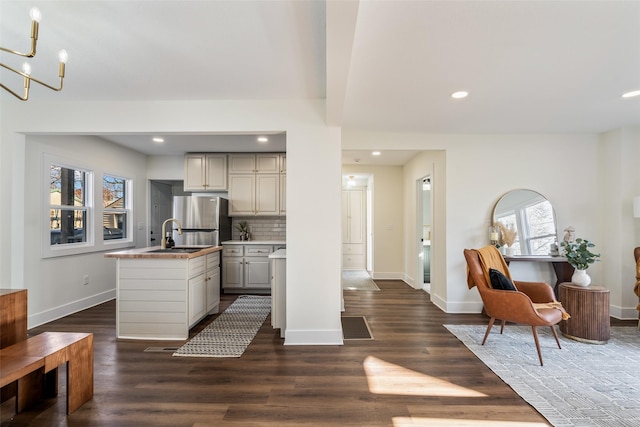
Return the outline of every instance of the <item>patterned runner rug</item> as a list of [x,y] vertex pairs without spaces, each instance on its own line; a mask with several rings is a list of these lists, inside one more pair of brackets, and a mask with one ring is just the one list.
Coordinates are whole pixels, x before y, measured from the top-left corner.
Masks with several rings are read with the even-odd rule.
[[195,357],[240,357],[251,342],[267,317],[271,309],[271,296],[239,296],[230,306],[199,333],[176,351],[172,356]]
[[530,326],[506,325],[503,335],[499,334],[499,325],[494,327],[485,345],[481,345],[486,326],[476,325],[443,325],[452,333],[509,386],[548,420],[553,426],[640,426],[640,331],[634,327],[611,327],[611,340],[605,345],[585,344],[565,338],[558,332],[562,349],[558,348],[548,327],[538,327],[544,366],[540,366]]
[[342,270],[342,286],[344,290],[367,290],[380,291],[379,287],[374,282],[366,271],[356,270]]

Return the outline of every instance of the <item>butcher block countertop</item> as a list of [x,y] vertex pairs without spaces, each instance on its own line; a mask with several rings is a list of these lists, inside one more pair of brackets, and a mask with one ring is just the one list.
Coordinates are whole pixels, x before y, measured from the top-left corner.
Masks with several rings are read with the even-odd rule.
[[215,252],[221,251],[224,248],[221,246],[189,246],[189,248],[200,248],[200,250],[193,252],[180,252],[178,248],[174,253],[172,249],[165,252],[153,252],[161,249],[160,245],[151,247],[138,248],[106,253],[104,257],[115,258],[129,258],[152,259],[186,259],[193,258],[209,254]]

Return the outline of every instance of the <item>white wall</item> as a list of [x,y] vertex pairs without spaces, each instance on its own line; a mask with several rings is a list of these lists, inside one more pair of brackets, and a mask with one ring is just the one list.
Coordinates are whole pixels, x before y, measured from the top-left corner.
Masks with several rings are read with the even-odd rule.
[[[110,102],[52,103],[33,101],[26,103],[2,101],[2,128],[0,132],[1,198],[10,209],[0,217],[9,230],[3,238],[11,243],[0,247],[0,286],[18,288],[28,287],[25,275],[24,214],[24,182],[20,178],[30,171],[31,166],[25,162],[25,134],[47,134],[165,133],[250,132],[287,131],[287,235],[288,256],[287,265],[287,344],[342,344],[340,321],[340,199],[340,130],[326,127],[324,120],[325,108],[324,101],[232,101],[168,102]],[[154,158],[150,171],[163,166]],[[59,309],[52,300],[49,310]]]
[[[603,283],[610,288],[611,314],[619,318],[637,318],[638,312],[634,309],[638,299],[632,290],[635,283],[635,261],[633,255],[633,248],[640,245],[640,219],[633,219],[632,198],[640,193],[640,169],[638,165],[640,158],[640,129],[620,129],[602,135],[598,153],[601,165],[598,176],[599,180],[598,192],[601,196],[599,200],[599,222],[602,228],[601,245],[596,248],[602,255]],[[609,284],[620,284],[620,286],[609,286]]]
[[[95,203],[101,203],[101,179],[104,174],[113,174],[132,179],[134,184],[132,193],[128,195],[134,203],[134,216],[131,220],[133,225],[133,245],[139,245],[145,241],[144,231],[136,230],[136,224],[145,222],[146,203],[146,156],[93,137],[77,136],[30,136],[26,138],[25,153],[25,162],[28,166],[24,171],[24,280],[29,296],[29,327],[35,326],[84,308],[115,298],[115,262],[104,258],[104,250],[113,250],[114,242],[104,243],[97,238],[93,251],[80,255],[42,258],[43,236],[49,235],[43,224],[43,204],[46,194],[43,188],[43,176],[48,177],[48,164],[44,164],[44,154],[55,154],[58,160],[91,170],[94,174],[94,185]],[[96,233],[101,232],[102,222],[100,217],[94,228]],[[85,274],[89,279],[89,285],[83,285]]]

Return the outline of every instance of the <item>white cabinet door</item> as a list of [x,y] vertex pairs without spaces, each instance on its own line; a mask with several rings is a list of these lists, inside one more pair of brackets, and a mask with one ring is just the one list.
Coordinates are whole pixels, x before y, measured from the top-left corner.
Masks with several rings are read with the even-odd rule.
[[251,257],[245,258],[246,286],[248,288],[266,288],[270,289],[271,285],[271,263],[269,257]]
[[255,210],[255,214],[258,215],[270,216],[279,215],[280,202],[279,195],[280,179],[278,174],[266,174],[262,175],[258,174],[256,177],[256,194],[255,199],[256,203]]
[[365,268],[366,264],[365,250],[366,234],[365,223],[366,225],[365,210],[365,192],[361,189],[354,189],[350,190],[343,190],[342,195],[342,230],[343,252],[343,263],[342,267],[345,269],[358,269]]
[[365,240],[364,196],[364,190],[346,190],[342,192],[343,238],[343,243],[362,244]]
[[215,267],[207,271],[206,278],[206,297],[207,305],[206,310],[207,314],[214,314],[219,312],[220,294],[220,280],[221,280],[219,267]]
[[280,154],[280,173],[282,174],[286,174],[286,154],[284,153],[282,154]]
[[222,269],[223,283],[223,288],[240,288],[244,287],[244,258],[240,257],[236,257],[228,258],[223,257],[223,265]]
[[226,163],[227,159],[225,154],[208,154],[206,157],[206,191],[214,191],[227,190],[228,187],[227,182],[227,170]]
[[262,154],[256,154],[256,173],[260,174],[264,173],[269,174],[275,173],[279,173],[280,169],[280,155],[276,153],[266,153]]
[[281,174],[280,177],[280,210],[279,214],[283,216],[287,215],[286,214],[286,174]]
[[186,154],[185,159],[184,191],[218,191],[227,189],[227,177],[226,154]]
[[238,174],[236,175],[229,175],[229,215],[243,216],[254,215],[255,213],[255,192],[256,182],[254,174]]
[[206,254],[206,310],[207,314],[214,314],[219,312],[221,275],[220,274],[220,252]]
[[205,282],[205,274],[201,274],[188,280],[188,319],[189,328],[199,321],[206,313],[206,305]]
[[190,154],[185,156],[185,164],[184,187],[184,191],[201,191],[205,190],[206,172],[206,166],[205,155],[199,154]]
[[241,173],[239,174],[256,173],[256,158],[255,154],[229,154],[229,173],[232,174]]
[[365,222],[364,215],[364,191],[360,190],[361,191],[350,191],[350,205],[349,203],[350,211],[350,243],[364,243],[365,232],[364,227]]

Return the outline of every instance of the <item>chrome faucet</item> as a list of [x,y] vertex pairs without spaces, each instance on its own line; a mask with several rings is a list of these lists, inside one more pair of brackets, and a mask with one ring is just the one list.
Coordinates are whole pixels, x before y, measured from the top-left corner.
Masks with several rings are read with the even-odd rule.
[[162,227],[161,249],[166,249],[167,247],[166,228],[166,224],[172,221],[176,223],[178,226],[178,234],[181,235],[182,233],[181,223],[177,219],[173,218],[169,218],[163,222]]

